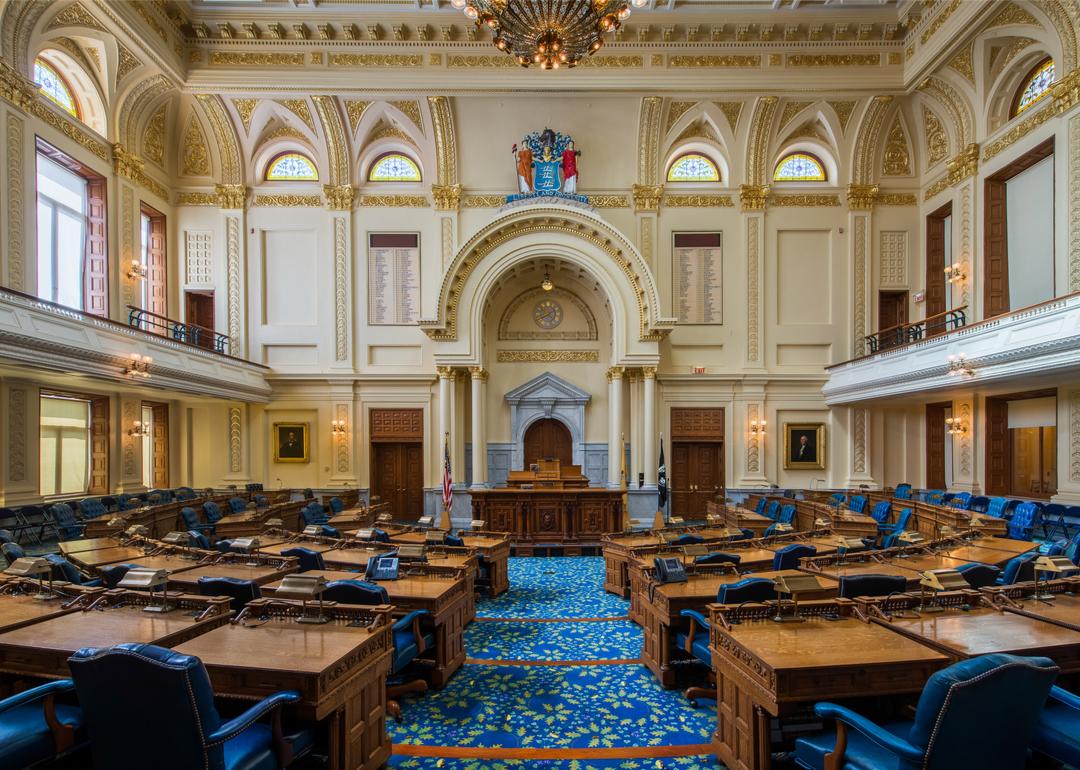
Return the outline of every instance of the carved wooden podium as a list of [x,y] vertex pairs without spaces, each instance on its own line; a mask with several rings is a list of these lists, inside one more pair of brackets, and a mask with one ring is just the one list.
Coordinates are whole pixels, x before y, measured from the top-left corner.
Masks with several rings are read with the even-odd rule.
[[564,489],[583,488],[588,486],[588,478],[582,474],[580,465],[569,465],[563,466],[559,459],[541,459],[532,464],[530,468],[526,470],[509,472],[507,482],[508,486],[521,489],[537,488]]

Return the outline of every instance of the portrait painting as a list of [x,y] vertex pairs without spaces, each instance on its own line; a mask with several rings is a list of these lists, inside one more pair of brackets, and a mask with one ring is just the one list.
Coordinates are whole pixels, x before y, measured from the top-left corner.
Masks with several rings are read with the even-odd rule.
[[793,470],[804,469],[810,470],[815,469],[820,470],[825,468],[825,425],[821,423],[784,423],[784,468]]
[[273,429],[274,445],[274,461],[281,463],[295,462],[300,463],[309,463],[309,439],[307,423],[274,423]]

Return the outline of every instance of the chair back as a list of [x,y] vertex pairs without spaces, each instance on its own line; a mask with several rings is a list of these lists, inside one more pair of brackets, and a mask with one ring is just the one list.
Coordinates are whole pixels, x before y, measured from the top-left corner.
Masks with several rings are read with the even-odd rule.
[[895,531],[898,533],[906,530],[913,515],[912,509],[908,508],[903,508],[897,518],[897,521],[894,527]]
[[722,585],[717,592],[716,602],[722,604],[740,604],[744,602],[763,602],[776,598],[775,583],[767,578],[754,578],[750,577],[731,584]]
[[303,490],[303,499],[310,500],[314,500],[314,494],[312,488],[307,488]]
[[945,493],[941,490],[928,490],[925,494],[925,501],[932,504],[940,504],[944,501]]
[[208,747],[206,739],[223,724],[214,705],[212,687],[205,669],[198,658],[151,645],[128,643],[105,649],[83,648],[69,658],[69,666],[90,735],[93,766],[99,770],[142,770],[150,764],[157,770],[225,770],[223,742]]
[[855,495],[850,498],[849,507],[850,510],[856,513],[863,513],[865,510],[867,502],[867,497],[859,495]]
[[891,502],[887,501],[880,501],[873,506],[870,516],[881,525],[887,522],[891,509]]
[[247,501],[240,497],[233,497],[228,500],[228,506],[230,510],[230,513],[235,514],[243,513],[247,507]]
[[461,537],[453,535],[447,535],[444,541],[444,545],[450,547],[465,547],[465,542]]
[[201,525],[195,510],[188,506],[180,508],[180,515],[185,527],[189,530],[197,530]]
[[261,589],[255,581],[236,578],[222,577],[199,577],[198,582],[199,593],[204,596],[230,596],[232,609],[238,612],[250,601],[261,598]]
[[189,546],[196,548],[207,550],[211,550],[211,546],[208,536],[197,530],[188,530],[189,542]]
[[887,596],[893,593],[906,591],[907,579],[901,575],[869,574],[841,576],[839,583],[838,595],[842,598],[853,599],[859,596],[872,597]]
[[100,498],[87,498],[78,503],[79,510],[84,520],[96,518],[107,514],[106,507]]
[[917,747],[926,749],[923,770],[956,770],[960,768],[983,768],[987,770],[1008,770],[1025,767],[1028,745],[1059,668],[1048,658],[1024,657],[1003,654],[989,654],[962,661],[931,675],[920,697],[908,740]]
[[116,588],[118,584],[123,578],[129,570],[136,566],[132,564],[113,564],[99,567],[98,571],[103,581],[106,588],[111,589]]
[[257,509],[263,509],[269,507],[269,499],[266,495],[262,494],[254,494],[253,497],[253,501],[255,504]]
[[203,502],[203,511],[207,523],[212,524],[216,524],[223,516],[223,515],[217,503],[212,501]]
[[164,503],[173,502],[173,492],[168,489],[163,489],[157,488],[151,490],[148,494],[148,500],[150,496],[156,496],[159,503]]
[[249,483],[245,485],[245,489],[248,493],[261,492],[263,491],[264,487],[263,483]]
[[669,542],[671,546],[682,546],[686,545],[699,544],[704,542],[704,538],[698,535],[690,533],[686,533]]
[[375,527],[372,531],[372,536],[371,540],[375,542],[390,543],[390,538],[389,533],[384,530]]
[[[15,542],[15,538],[13,532],[7,529],[0,529],[0,544]],[[8,509],[0,509],[0,511],[6,510]]]
[[767,518],[776,519],[780,504],[778,500],[770,500],[764,514]]
[[772,568],[774,570],[792,569],[798,567],[799,559],[809,557],[816,555],[816,547],[803,544],[791,544],[778,549],[775,553]]
[[328,520],[320,504],[316,502],[313,502],[301,509],[301,514],[306,526],[325,524]]
[[793,525],[796,513],[796,507],[792,504],[786,504],[781,507],[777,520],[778,523],[782,524]]
[[972,497],[971,493],[967,492],[961,492],[955,494],[949,501],[948,505],[951,507],[963,510],[967,510],[970,504]]
[[986,510],[987,515],[999,518],[1004,518],[1006,508],[1008,504],[1009,500],[1003,497],[994,497],[990,499],[989,504]]
[[341,513],[345,508],[344,502],[338,497],[334,496],[329,499],[329,506],[333,514]]
[[51,507],[50,511],[59,531],[60,540],[67,540],[76,537],[79,533],[80,529],[77,522],[71,507],[65,503],[56,503]]
[[1018,582],[1024,582],[1034,580],[1034,562],[1038,555],[1037,551],[1028,553],[1022,554],[1011,559],[1007,562],[1001,577],[1001,585],[1011,585]]
[[0,547],[0,551],[3,555],[7,563],[9,567],[16,559],[25,557],[25,552],[20,544],[12,542],[5,542]]
[[768,502],[766,497],[759,498],[754,510],[755,513],[762,515],[764,511],[765,507]]
[[968,510],[985,514],[990,504],[990,498],[985,496],[973,496],[968,503]]
[[175,498],[179,501],[187,501],[192,500],[197,496],[191,487],[178,487],[175,492]]
[[361,580],[350,579],[333,581],[326,585],[323,597],[326,601],[332,601],[345,604],[364,605],[384,605],[390,603],[387,591],[381,586]]
[[911,499],[912,495],[912,486],[908,483],[901,483],[895,488],[893,496],[896,499]]
[[42,557],[49,562],[52,568],[52,574],[54,579],[66,581],[76,585],[82,585],[86,580],[84,576],[77,567],[65,558],[57,554],[46,554]]
[[741,562],[741,556],[737,554],[719,551],[714,551],[707,554],[695,557],[694,564],[710,564],[729,563],[737,565]]
[[299,572],[304,572],[312,570],[321,570],[325,569],[325,561],[320,553],[310,549],[301,547],[295,547],[281,551],[282,557],[296,557],[299,561]]
[[885,535],[881,540],[880,548],[885,549],[896,547],[899,545],[899,536],[900,532],[896,531]]
[[956,570],[961,573],[972,589],[977,589],[983,587],[995,585],[1001,572],[1000,568],[995,566],[976,562],[960,565]]
[[1008,524],[1008,536],[1014,539],[1029,540],[1034,529],[1039,523],[1040,519],[1038,506],[1032,502],[1023,502],[1017,506],[1013,515]]
[[827,503],[830,507],[838,508],[844,503],[846,499],[846,495],[842,493],[835,493],[831,494]]

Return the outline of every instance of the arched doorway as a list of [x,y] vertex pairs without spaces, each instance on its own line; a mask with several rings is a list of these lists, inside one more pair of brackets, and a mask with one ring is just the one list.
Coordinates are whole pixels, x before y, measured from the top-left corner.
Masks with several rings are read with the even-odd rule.
[[564,467],[573,464],[573,444],[570,430],[560,421],[553,418],[539,419],[531,425],[526,431],[523,442],[524,446],[524,462],[526,467],[540,459],[559,459]]

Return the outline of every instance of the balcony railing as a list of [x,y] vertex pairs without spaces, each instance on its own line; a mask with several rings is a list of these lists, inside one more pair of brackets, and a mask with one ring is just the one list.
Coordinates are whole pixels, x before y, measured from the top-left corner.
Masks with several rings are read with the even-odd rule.
[[886,328],[864,338],[867,344],[867,354],[872,354],[904,345],[961,328],[966,325],[966,305],[921,320]]
[[179,342],[230,356],[230,340],[229,336],[201,326],[179,321],[139,308],[129,305],[128,322],[130,326],[161,335]]

